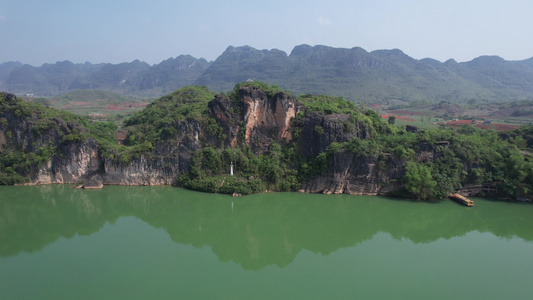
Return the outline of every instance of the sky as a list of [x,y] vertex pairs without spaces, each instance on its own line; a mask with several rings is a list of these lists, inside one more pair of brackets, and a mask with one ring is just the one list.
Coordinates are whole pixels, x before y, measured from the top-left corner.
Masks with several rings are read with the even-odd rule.
[[399,49],[415,59],[433,58],[443,62],[452,58],[459,62],[468,61],[483,55],[497,55],[507,60],[521,60],[533,57],[533,1],[529,0],[423,0],[334,0],[322,1],[278,0],[260,1],[227,0],[223,1],[205,0],[123,0],[0,0],[0,62],[17,61],[35,66],[67,60],[77,63],[114,63],[130,62],[136,59],[152,64],[184,54],[213,61],[228,47],[248,45],[257,49],[279,49],[289,54],[295,46],[303,44],[347,48],[360,47],[368,51],[384,49]]

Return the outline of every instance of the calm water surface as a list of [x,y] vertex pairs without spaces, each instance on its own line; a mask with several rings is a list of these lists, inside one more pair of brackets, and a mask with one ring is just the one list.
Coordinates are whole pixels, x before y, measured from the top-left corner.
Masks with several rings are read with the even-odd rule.
[[233,198],[228,196],[199,193],[171,187],[131,187],[107,186],[100,190],[73,190],[64,185],[29,187],[0,187],[0,299],[530,299],[533,289],[533,205],[509,203],[477,199],[475,208],[466,208],[448,200],[435,204],[419,203],[381,197],[287,193],[272,193]]

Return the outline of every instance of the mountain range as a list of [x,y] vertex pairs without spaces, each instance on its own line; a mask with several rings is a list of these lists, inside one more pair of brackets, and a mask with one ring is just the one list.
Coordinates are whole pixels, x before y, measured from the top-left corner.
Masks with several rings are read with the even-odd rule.
[[459,63],[452,59],[442,62],[429,58],[417,60],[397,49],[368,51],[358,47],[348,49],[323,46],[298,45],[288,54],[277,49],[260,50],[247,46],[236,47],[230,46],[213,62],[187,55],[181,55],[153,65],[137,60],[128,63],[78,64],[66,61],[36,67],[18,62],[8,62],[0,64],[0,90],[20,94],[32,94],[40,96],[54,96],[80,89],[108,90],[132,96],[157,97],[165,95],[181,87],[192,85],[203,85],[216,92],[230,91],[237,83],[251,79],[277,85],[296,94],[301,93],[323,94],[343,97],[351,101],[371,103],[395,100],[441,102],[462,102],[474,99],[481,102],[502,102],[529,99],[533,99],[533,58],[519,61],[508,61],[496,56],[482,56],[467,62]]

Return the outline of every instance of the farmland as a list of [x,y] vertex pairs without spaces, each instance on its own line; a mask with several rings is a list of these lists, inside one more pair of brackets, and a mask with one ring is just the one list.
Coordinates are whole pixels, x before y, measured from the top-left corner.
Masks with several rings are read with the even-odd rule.
[[[529,124],[533,122],[533,100],[524,100],[507,103],[482,103],[474,101],[467,101],[467,103],[451,103],[443,101],[436,103],[431,103],[422,101],[414,102],[395,102],[380,104],[372,104],[368,107],[379,113],[383,119],[387,120],[390,116],[394,116],[396,120],[395,124],[399,126],[411,125],[421,128],[450,127],[457,127],[467,124],[481,129],[506,130],[516,129],[524,124]],[[95,120],[114,122],[118,124],[125,118],[141,110],[154,99],[130,97],[111,92],[94,90],[80,90],[51,98],[24,98],[30,101],[39,102],[44,105],[81,115],[85,115]]]
[[473,103],[455,104],[444,102],[434,104],[402,105],[379,105],[372,107],[380,114],[383,119],[387,119],[391,116],[395,116],[397,125],[404,126],[408,124],[422,128],[443,127],[459,127],[466,124],[483,129],[491,129],[499,131],[516,129],[525,124],[529,124],[533,122],[533,101],[518,101],[514,102],[501,104],[493,103],[487,103],[477,104]]
[[91,90],[79,90],[63,95],[50,98],[38,98],[22,97],[26,100],[41,103],[47,106],[81,115],[85,115],[94,120],[103,121],[109,121],[117,123],[121,123],[122,119],[131,115],[136,112],[141,110],[152,101],[152,99],[138,98],[125,96],[111,92]]

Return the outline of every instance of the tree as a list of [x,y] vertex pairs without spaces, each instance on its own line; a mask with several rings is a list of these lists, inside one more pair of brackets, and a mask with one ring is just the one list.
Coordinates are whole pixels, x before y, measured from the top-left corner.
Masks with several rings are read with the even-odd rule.
[[421,163],[410,161],[406,165],[406,172],[403,178],[404,183],[407,191],[410,195],[418,199],[423,200],[428,200],[433,198],[434,190],[437,184],[437,182],[433,180],[431,173],[431,168]]
[[393,125],[395,124],[396,118],[396,117],[391,115],[391,116],[388,117],[388,124]]

